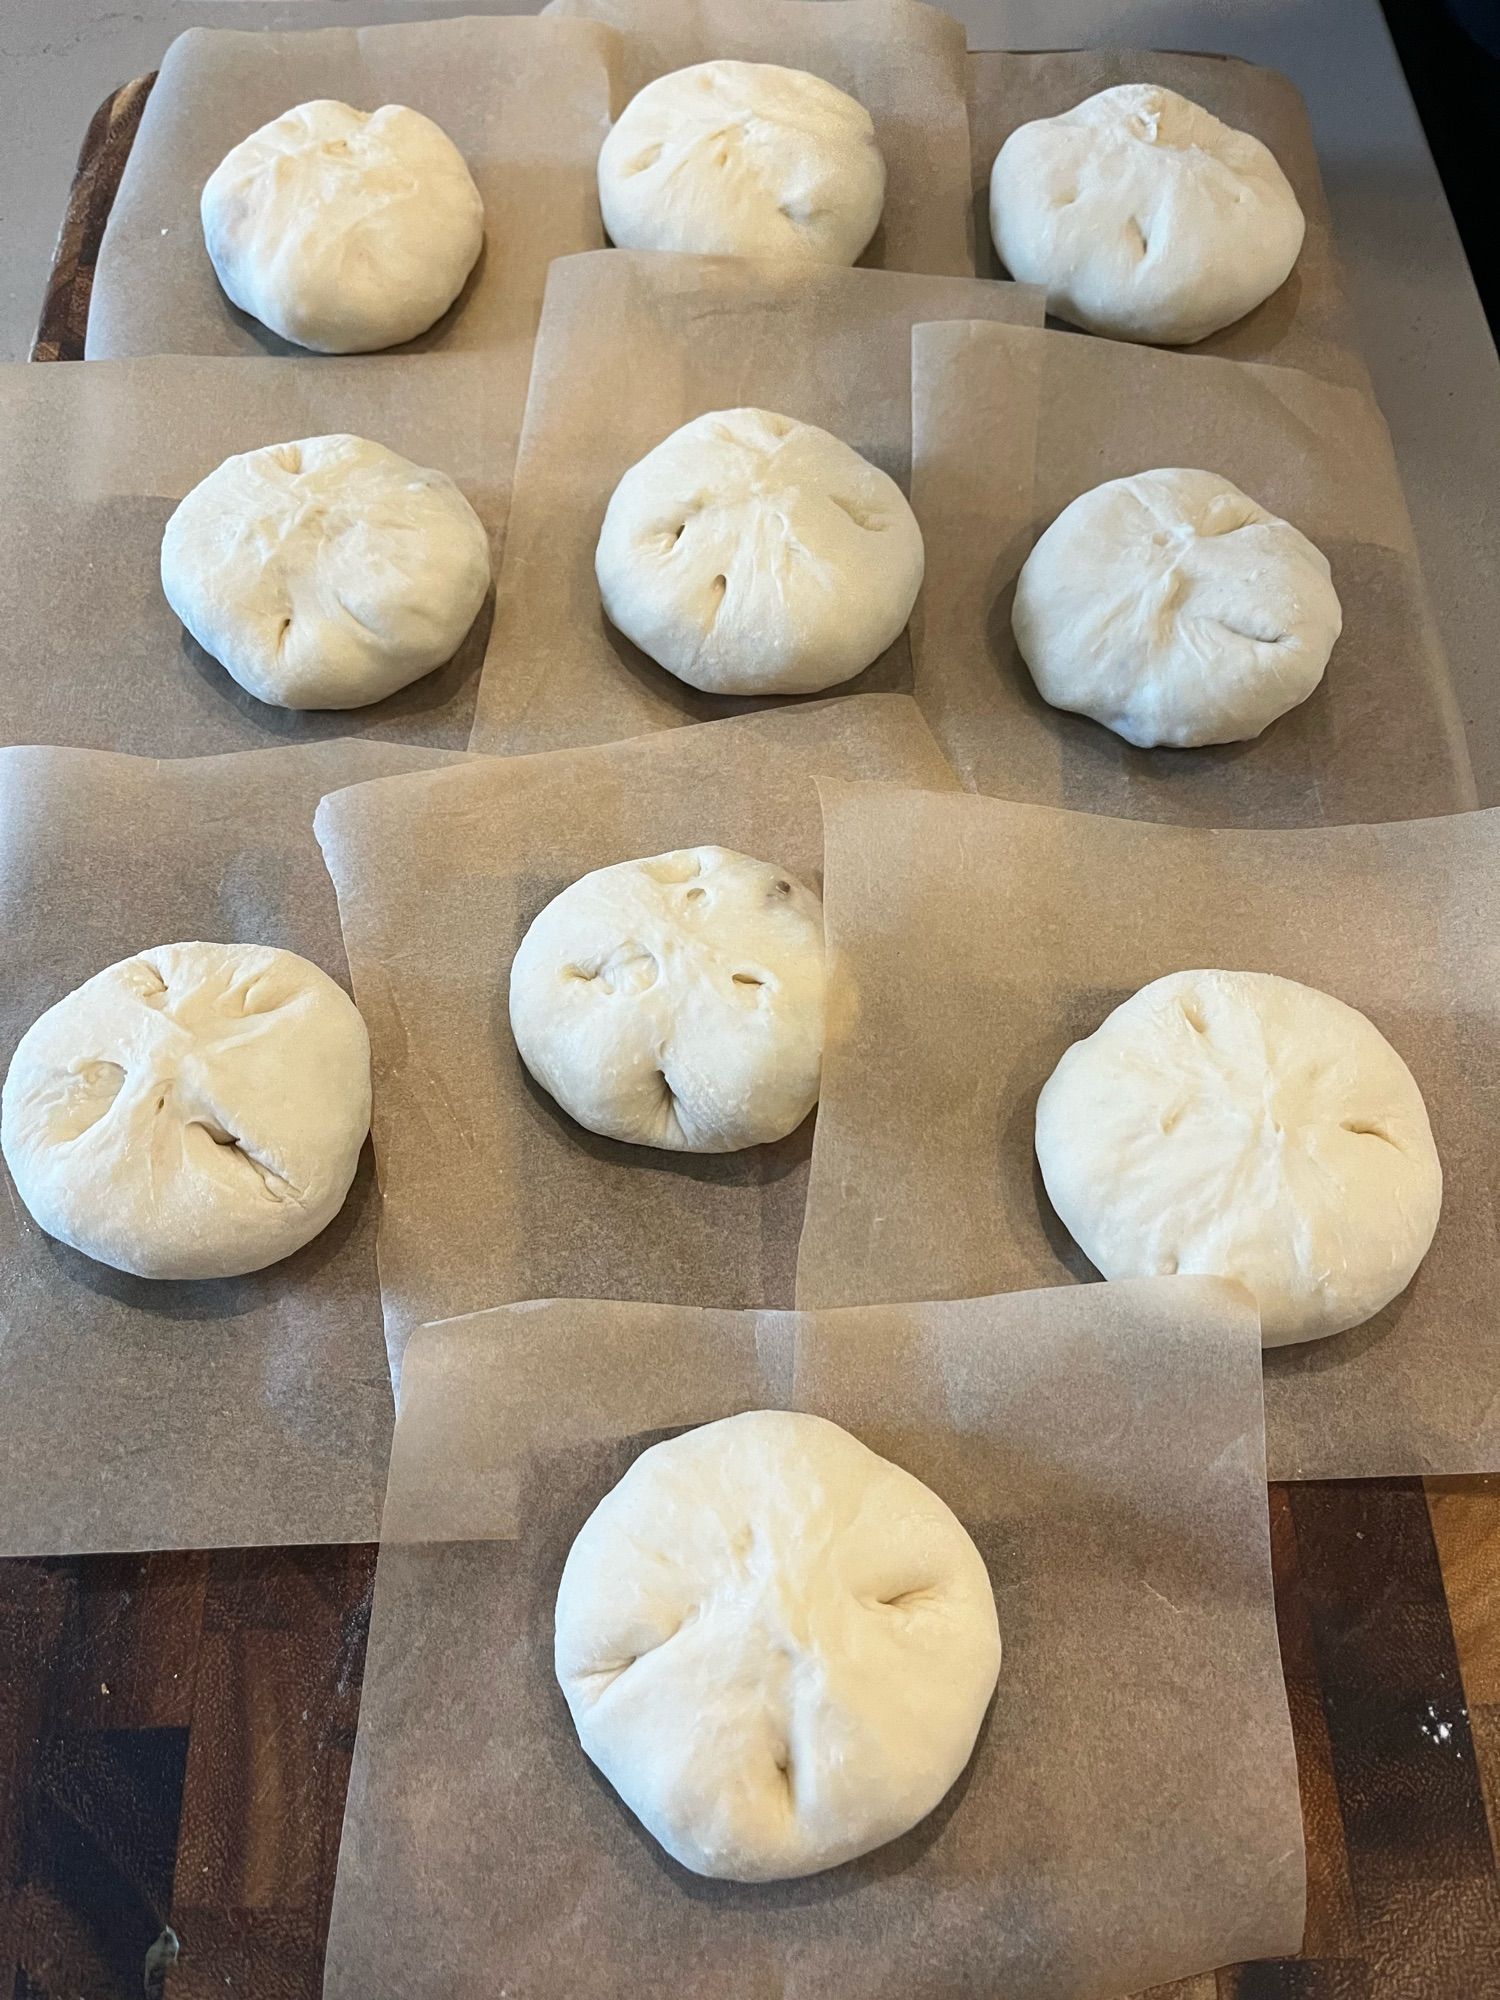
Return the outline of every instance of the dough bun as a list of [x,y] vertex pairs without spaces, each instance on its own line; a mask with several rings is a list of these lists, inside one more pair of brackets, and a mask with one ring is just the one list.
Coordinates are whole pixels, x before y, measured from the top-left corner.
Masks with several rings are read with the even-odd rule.
[[845,682],[872,664],[899,636],[908,622],[923,577],[924,543],[911,507],[895,480],[827,431],[772,412],[746,408],[709,412],[675,431],[626,473],[611,496],[596,553],[596,573],[605,609],[615,627],[665,669],[696,689],[726,695],[807,694]]
[[453,480],[361,437],[337,434],[271,445],[227,459],[187,494],[168,521],[161,548],[161,582],[171,608],[196,640],[245,690],[263,702],[290,709],[350,709],[379,701],[449,661],[461,646],[487,596],[492,573],[488,534]]
[[1257,1298],[1267,1347],[1321,1338],[1370,1320],[1408,1285],[1432,1242],[1441,1206],[1442,1173],[1421,1093],[1402,1059],[1366,1017],[1334,997],[1291,980],[1261,973],[1195,970],[1170,974],[1140,989],[1064,1055],[1039,1095],[1035,1149],[1050,1202],[1086,1255],[1107,1280],[1184,1273],[1238,1280]]
[[1020,572],[1011,615],[1017,643],[1041,695],[1053,706],[1088,715],[1139,747],[1182,748],[1251,739],[1316,690],[1342,627],[1342,612],[1326,557],[1301,533],[1214,472],[1169,467],[1109,481],[1076,498],[1042,534]]
[[717,1153],[773,1142],[796,1130],[817,1102],[824,1029],[824,941],[820,899],[785,871],[723,848],[704,846],[622,863],[584,875],[546,905],[530,926],[511,964],[509,1016],[518,1051],[529,1073],[580,1125],[611,1139],[668,1150]]
[[556,1603],[555,1666],[583,1748],[654,1838],[688,1870],[742,1882],[798,1877],[839,1865],[901,1835],[934,1809],[966,1767],[997,1680],[1002,1646],[987,1566],[959,1520],[932,1490],[830,1422],[810,1415],[760,1410],[709,1424],[646,1450],[585,1523],[567,1557]]
[[337,100],[314,100],[294,107],[235,146],[207,179],[199,204],[206,246],[223,290],[234,304],[284,339],[311,350],[336,354],[378,350],[408,341],[428,330],[455,301],[479,255],[484,229],[483,203],[461,153],[437,124],[409,107],[387,104],[369,115]]
[[1231,128],[1191,101],[1158,85],[1128,84],[1101,91],[1061,115],[1021,125],[1004,143],[991,169],[990,220],[995,247],[1012,278],[1046,288],[1050,313],[1090,332],[1174,346],[1195,343],[1246,315],[1285,283],[1301,250],[1306,224],[1295,193],[1272,153],[1255,137]]
[[885,169],[870,116],[856,100],[815,75],[770,64],[715,60],[670,73],[648,84],[632,99],[604,141],[598,160],[598,189],[604,223],[612,243],[621,248],[853,266],[878,228],[885,195]]
[[188,942],[155,947],[100,971],[39,1016],[17,1045],[0,1098],[0,1145],[21,1199],[43,1231],[103,1264],[150,1279],[214,1279],[254,1271],[287,1257],[320,1233],[339,1212],[350,1188],[370,1119],[370,1056],[365,1024],[346,992],[316,966],[292,952],[256,945]]

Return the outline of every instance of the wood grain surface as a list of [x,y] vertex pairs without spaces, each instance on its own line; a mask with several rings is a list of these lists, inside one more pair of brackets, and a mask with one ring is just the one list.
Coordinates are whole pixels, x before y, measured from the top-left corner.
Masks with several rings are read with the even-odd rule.
[[[317,2000],[358,1702],[376,1551],[355,1547],[0,1562],[0,2000]],[[1303,1956],[1222,1971],[1157,1990],[1151,2000],[1500,2000],[1500,1478],[1289,1485],[1270,1492],[1279,1630],[1297,1744],[1309,1848],[1309,1916]],[[34,350],[37,360],[81,359],[89,286],[109,203],[153,79],[141,78],[111,96],[90,125]]]
[[[201,2000],[230,1993],[262,2000],[316,2000],[358,1704],[376,1551],[360,1547],[17,1561],[0,1564],[0,1993],[8,2000]],[[1303,1958],[1234,1969],[1159,1990],[1155,2000],[1476,2000],[1500,1993],[1500,1900],[1494,1827],[1500,1810],[1500,1479],[1281,1486],[1270,1489],[1278,1619],[1298,1751],[1309,1848],[1309,1918]]]

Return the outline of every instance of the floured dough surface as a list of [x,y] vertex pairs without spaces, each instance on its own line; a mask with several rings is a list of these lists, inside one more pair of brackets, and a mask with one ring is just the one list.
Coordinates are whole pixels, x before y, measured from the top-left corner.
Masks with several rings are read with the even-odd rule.
[[369,1037],[353,1002],[325,972],[294,953],[264,946],[188,942],[155,947],[103,970],[52,1006],[26,1031],[13,1056],[0,1100],[0,1144],[20,1197],[42,1230],[102,1263],[151,1279],[232,1277],[280,1261],[319,1234],[338,1213],[351,1185],[370,1119]]
[[924,556],[921,532],[905,495],[888,475],[827,431],[772,412],[743,407],[704,414],[670,435],[627,472],[611,496],[596,554],[596,572],[606,612],[616,627],[666,670],[697,689],[731,695],[810,693],[847,681],[870,665],[904,630],[922,582]]
[[714,1422],[646,1450],[588,1519],[567,1556],[556,1605],[555,1667],[584,1750],[661,1845],[685,1867],[704,1875],[750,1882],[802,1876],[843,1863],[902,1834],[934,1809],[966,1766],[998,1676],[1002,1644],[985,1561],[950,1508],[921,1482],[821,1417],[761,1410]]
[[484,224],[482,200],[459,150],[437,124],[409,107],[388,104],[369,114],[336,100],[315,100],[295,106],[236,145],[207,179],[200,204],[206,246],[223,289],[233,303],[290,342],[317,351],[343,353],[383,349],[414,338],[432,326],[456,299],[480,253]]
[[1170,974],[1143,987],[1065,1054],[1039,1096],[1035,1148],[1051,1203],[1087,1256],[1108,1280],[1183,1273],[1237,1279],[1258,1299],[1264,1345],[1273,1346],[1330,1335],[1368,1320],[1407,1287],[1432,1241],[1441,1205],[1442,1173],[1422,1096],[1404,1061],[1364,1015],[1321,991],[1268,974],[1199,970]]
[[378,701],[447,662],[459,648],[486,598],[492,574],[486,529],[453,480],[364,438],[336,434],[271,445],[226,459],[183,499],[167,523],[161,550],[162,590],[191,635],[250,693],[265,702],[292,709],[347,709]]
[[1191,344],[1245,316],[1286,282],[1301,249],[1306,224],[1295,194],[1270,149],[1170,89],[1128,83],[1099,92],[1063,114],[1023,125],[1006,140],[993,165],[990,195],[991,230],[997,251],[1013,278],[1045,287],[1051,313],[1091,332],[1174,346]]
[[633,98],[608,135],[598,158],[598,184],[603,221],[612,242],[622,248],[852,266],[880,224],[886,172],[870,116],[855,99],[813,74],[769,64],[716,59],[653,80]]
[[732,1151],[781,1139],[799,1126],[817,1101],[823,1041],[825,972],[822,910],[819,898],[784,870],[726,849],[706,845],[622,863],[586,874],[548,903],[531,924],[511,964],[510,1021],[519,1053],[529,1073],[581,1126],[616,1140],[664,1149],[707,1153]]
[[1089,715],[1138,747],[1190,747],[1252,738],[1317,688],[1341,629],[1342,613],[1327,559],[1306,537],[1214,472],[1170,467],[1110,481],[1075,499],[1044,532],[1020,572],[1011,615],[1017,642],[1043,698],[1056,707]]

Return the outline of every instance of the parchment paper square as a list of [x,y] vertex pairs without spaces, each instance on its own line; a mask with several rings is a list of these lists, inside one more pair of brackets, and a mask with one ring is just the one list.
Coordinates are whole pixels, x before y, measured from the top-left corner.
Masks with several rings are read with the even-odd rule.
[[1272,1479],[1385,1477],[1500,1469],[1500,1343],[1494,1338],[1500,1090],[1494,1058],[1500,1021],[1500,810],[1376,826],[1233,832],[1159,826],[966,797],[825,785],[825,912],[835,972],[830,1034],[798,1275],[798,1304],[814,1307],[905,1297],[954,1297],[1096,1277],[1048,1205],[1032,1152],[1036,1096],[1063,1052],[1140,986],[1172,970],[1209,966],[1276,973],[1330,992],[1367,1014],[1408,1063],[1425,1097],[1444,1171],[1443,1211],[1433,1246],[1409,1289],[1362,1328],[1265,1355],[1268,1455]]
[[[408,1354],[328,1953],[328,2000],[606,2000],[691,1993],[693,2000],[969,2000],[1102,2000],[1225,1962],[1294,1951],[1301,1934],[1304,1862],[1296,1777],[1271,1596],[1255,1317],[1243,1292],[1208,1281],[1161,1280],[986,1300],[804,1315],[568,1302],[522,1305],[419,1332]],[[563,1558],[584,1518],[644,1447],[679,1429],[756,1407],[802,1408],[833,1419],[932,1486],[957,1511],[991,1567],[1004,1647],[998,1692],[968,1768],[936,1812],[901,1839],[835,1871],[784,1884],[706,1882],[669,1860],[582,1755],[552,1671],[552,1609]]]

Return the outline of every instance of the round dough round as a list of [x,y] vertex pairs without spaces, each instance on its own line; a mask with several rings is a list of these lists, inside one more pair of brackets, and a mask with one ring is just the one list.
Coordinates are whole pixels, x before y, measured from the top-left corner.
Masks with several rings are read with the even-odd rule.
[[556,1605],[555,1667],[584,1750],[660,1844],[684,1866],[702,1875],[750,1882],[798,1877],[836,1866],[897,1837],[932,1812],[965,1768],[998,1677],[1002,1644],[985,1561],[957,1518],[933,1491],[829,1421],[803,1414],[761,1410],[709,1424],[646,1450],[585,1522],[565,1562]]
[[509,1017],[520,1056],[530,1074],[579,1124],[608,1138],[669,1150],[717,1154],[775,1141],[797,1129],[817,1101],[824,1029],[824,946],[821,902],[788,872],[726,849],[704,845],[589,872],[553,899],[532,922],[511,964]]
[[0,1098],[0,1146],[21,1198],[41,1229],[99,1262],[150,1279],[212,1279],[252,1272],[287,1257],[320,1233],[344,1205],[370,1121],[370,1047],[363,1022],[351,999],[319,968],[292,952],[256,945],[186,942],[151,948],[96,974],[38,1017],[17,1045]]
[[613,243],[622,248],[852,266],[878,228],[885,195],[885,169],[870,116],[857,101],[815,75],[775,65],[717,59],[674,72],[651,82],[632,99],[606,138],[598,158],[599,195],[604,224]]
[[413,339],[433,325],[456,299],[480,253],[484,224],[482,200],[461,154],[439,125],[409,107],[387,104],[369,115],[337,100],[314,100],[295,107],[256,131],[229,152],[202,188],[201,215],[206,247],[229,300],[283,338],[311,350],[341,354],[382,349]]
[[1024,124],[1005,141],[993,165],[990,195],[991,230],[997,250],[1012,278],[1046,287],[1050,312],[1091,332],[1168,345],[1192,344],[1244,316],[1284,284],[1300,252],[1306,224],[1294,191],[1271,152],[1253,136],[1236,130],[1170,89],[1131,83],[1098,92],[1064,114]]
[[453,481],[364,438],[337,434],[272,445],[226,459],[182,500],[167,524],[161,548],[161,581],[171,608],[196,640],[250,693],[264,702],[292,709],[349,709],[381,700],[453,658],[484,602],[492,576],[489,543],[483,524]]
[[1170,467],[1109,481],[1074,500],[1043,533],[1020,572],[1011,615],[1017,643],[1041,694],[1053,706],[1091,716],[1136,746],[1184,748],[1253,738],[1318,687],[1343,620],[1327,559],[1307,538],[1215,473]]
[[660,665],[691,686],[720,694],[811,693],[850,679],[876,660],[905,628],[922,581],[924,556],[921,532],[905,495],[891,478],[839,439],[813,426],[756,408],[707,413],[674,432],[624,475],[610,499],[596,553],[596,572],[606,612],[615,626]]
[[1267,1347],[1319,1338],[1366,1322],[1409,1284],[1432,1240],[1441,1207],[1442,1174],[1421,1093],[1402,1059],[1364,1015],[1322,991],[1267,974],[1194,969],[1169,975],[1143,987],[1065,1054],[1039,1096],[1035,1148],[1051,1204],[1092,1262],[1108,1280],[1183,1273],[1236,1279],[1257,1297]]

